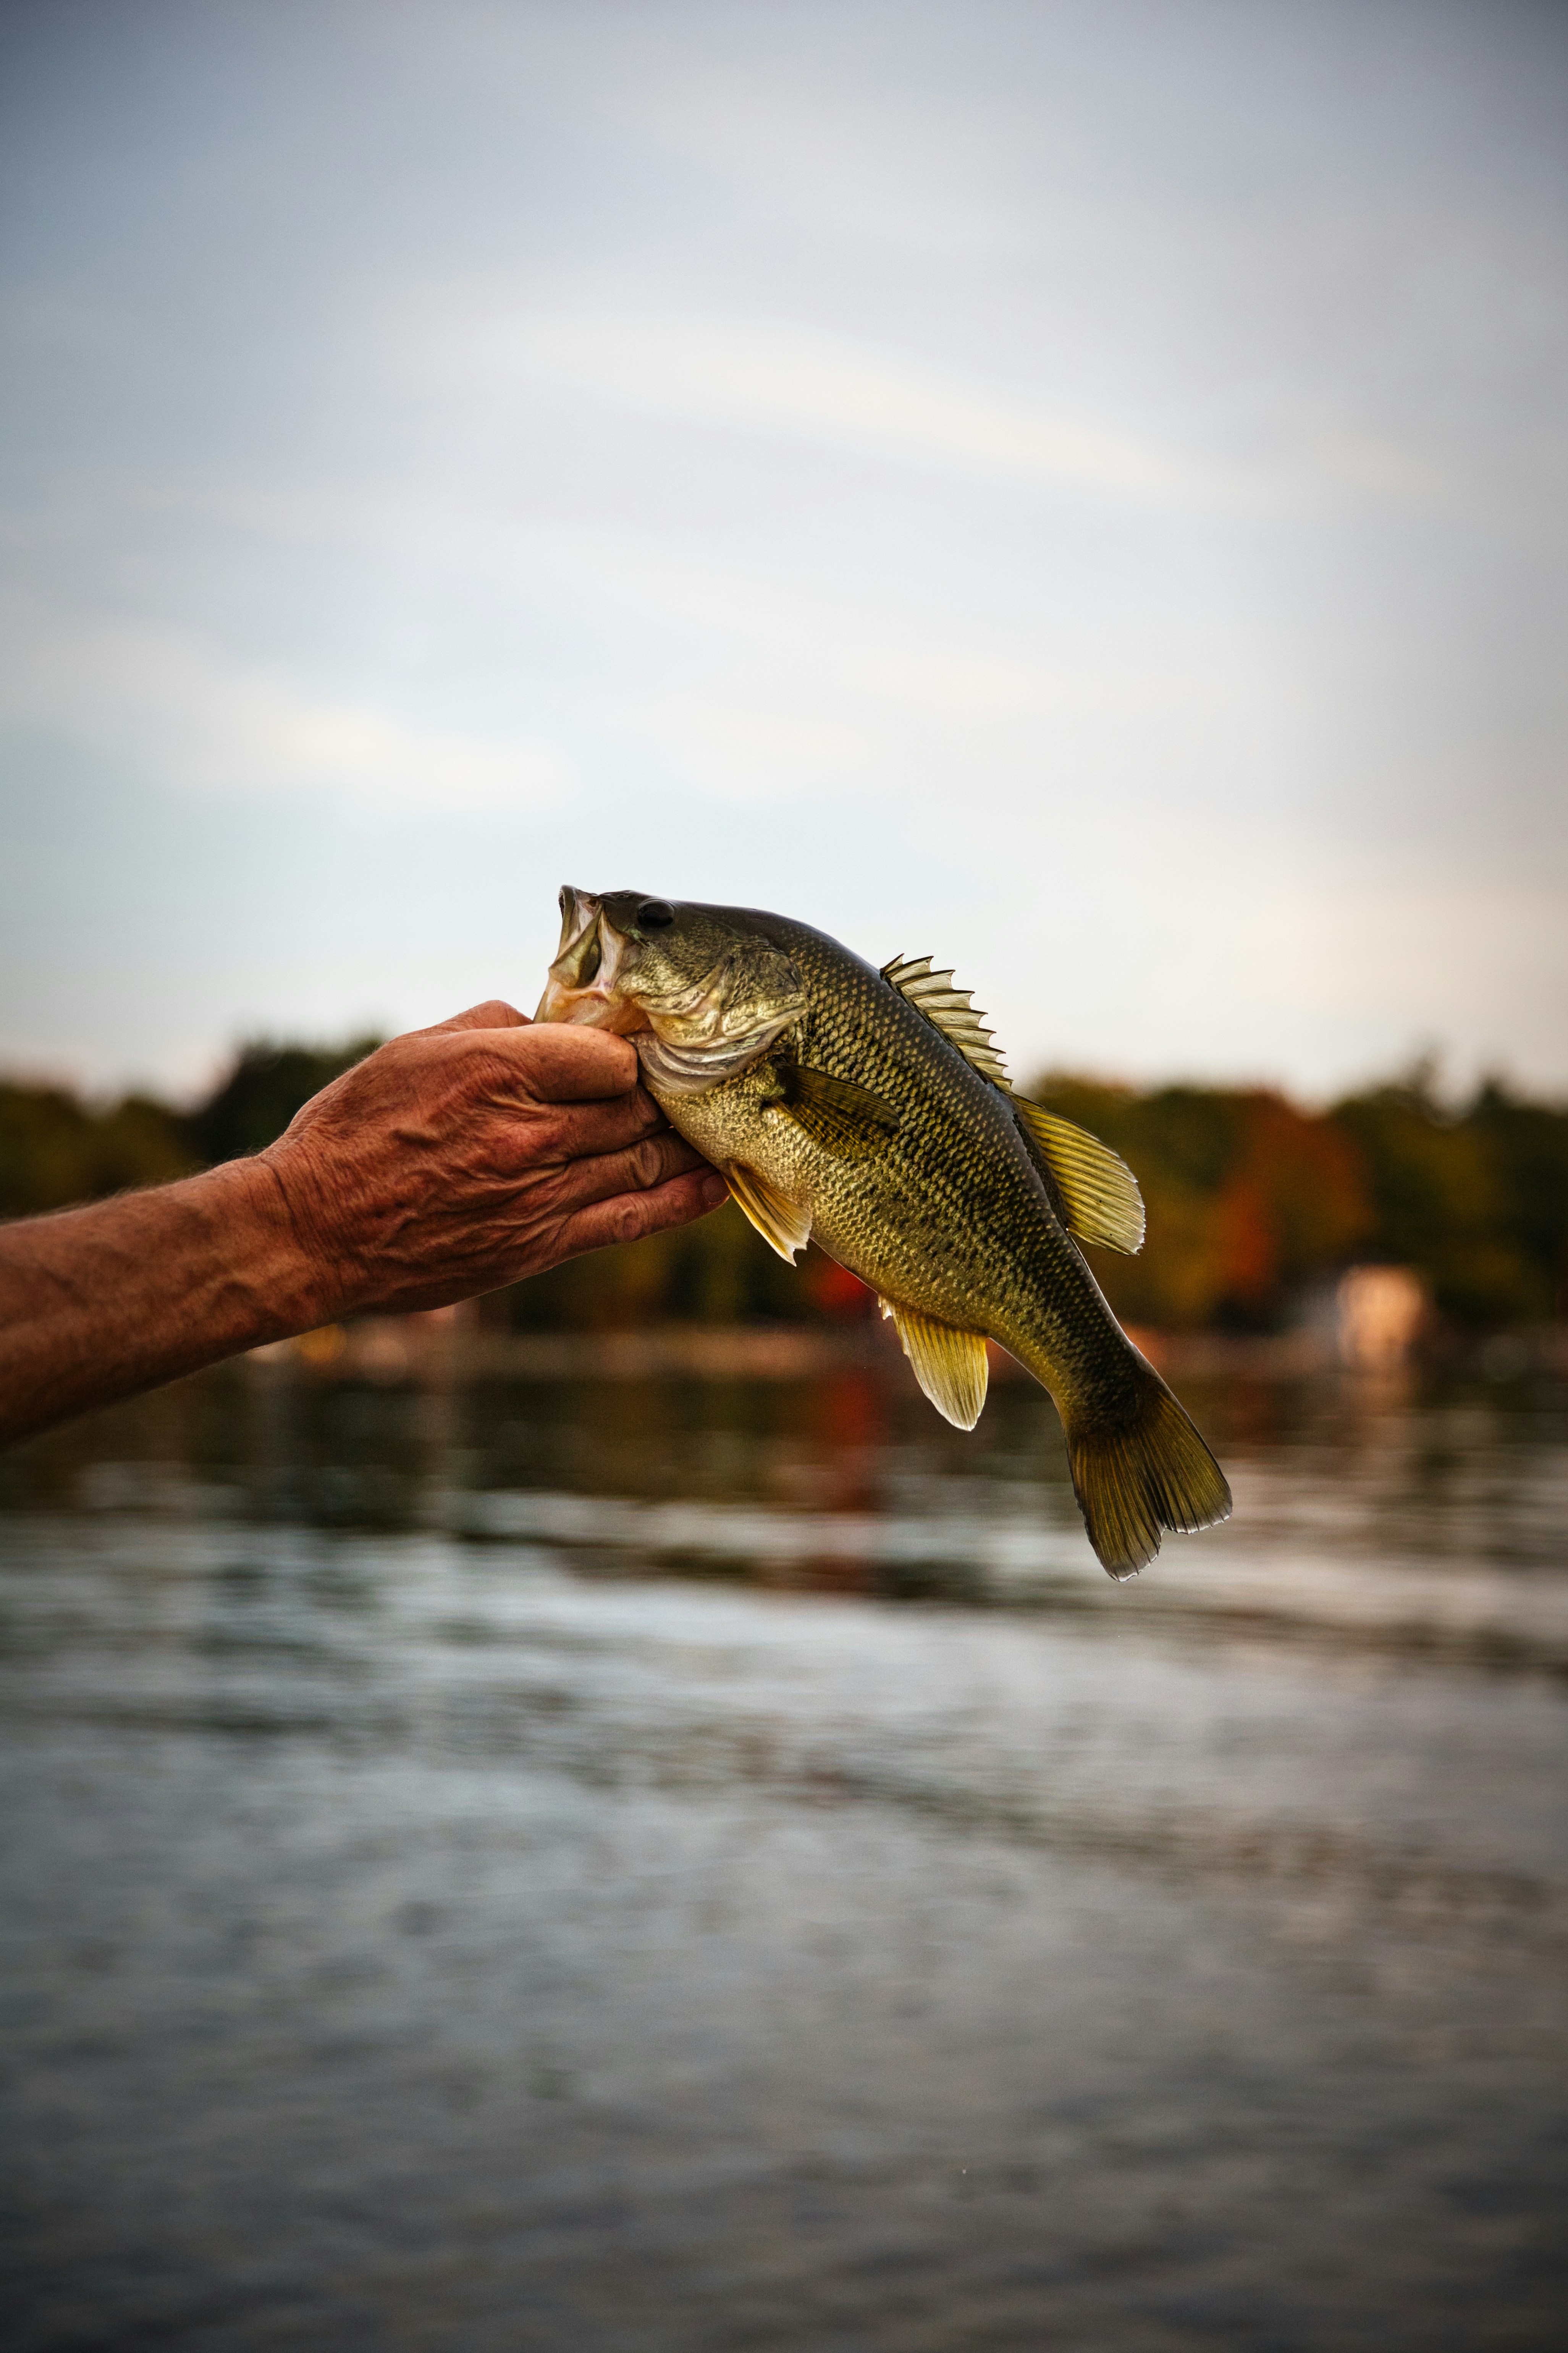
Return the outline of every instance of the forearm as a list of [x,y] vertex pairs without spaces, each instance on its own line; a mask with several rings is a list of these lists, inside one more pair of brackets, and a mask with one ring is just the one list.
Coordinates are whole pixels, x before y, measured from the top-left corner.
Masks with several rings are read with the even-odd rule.
[[282,1195],[263,1163],[241,1160],[181,1182],[47,1217],[0,1226],[0,1444],[82,1411],[168,1381],[262,1342],[310,1328],[336,1312],[319,1268],[299,1247]]
[[499,1002],[391,1042],[322,1091],[265,1153],[184,1181],[47,1218],[0,1226],[0,1444],[249,1348],[358,1312],[429,1309],[500,1288],[586,1250],[635,1239],[701,1215],[724,1196],[725,1181],[669,1130],[638,1084],[636,1054],[623,1039],[559,1027],[538,1031]]

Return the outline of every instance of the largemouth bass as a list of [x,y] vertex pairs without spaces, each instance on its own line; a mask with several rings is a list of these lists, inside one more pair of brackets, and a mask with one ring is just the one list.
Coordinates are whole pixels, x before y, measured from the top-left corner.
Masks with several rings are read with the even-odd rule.
[[810,1238],[877,1292],[926,1396],[958,1428],[973,1428],[987,1394],[987,1339],[1013,1354],[1052,1395],[1066,1430],[1074,1488],[1093,1550],[1113,1578],[1131,1577],[1158,1551],[1163,1530],[1198,1531],[1228,1516],[1231,1495],[1218,1465],[1184,1409],[1117,1323],[1074,1238],[1135,1251],[1143,1238],[1143,1207],[1131,1174],[1105,1145],[1012,1091],[1002,1058],[968,997],[924,956],[876,968],[811,926],[763,912],[563,888],[562,940],[536,1018],[592,1024],[627,1035],[637,1049],[646,1085],[673,1126],[725,1176],[736,1202],[770,1244],[791,1262]]

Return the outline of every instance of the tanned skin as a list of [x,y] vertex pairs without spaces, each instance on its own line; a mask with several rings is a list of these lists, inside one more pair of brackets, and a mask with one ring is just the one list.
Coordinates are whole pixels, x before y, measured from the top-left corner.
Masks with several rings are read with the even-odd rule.
[[510,1283],[583,1252],[693,1220],[725,1198],[725,1183],[672,1131],[639,1083],[636,1053],[626,1039],[589,1029],[538,1025],[499,1000],[393,1040],[318,1093],[268,1150],[188,1179],[47,1217],[0,1225],[0,1444],[246,1350],[366,1311],[404,1312],[446,1305]]

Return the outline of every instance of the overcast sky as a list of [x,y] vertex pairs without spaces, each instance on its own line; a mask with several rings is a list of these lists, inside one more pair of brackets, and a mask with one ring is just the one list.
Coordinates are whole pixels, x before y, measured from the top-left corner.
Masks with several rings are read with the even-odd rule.
[[1491,1063],[1568,1089],[1568,9],[1549,5],[1157,0],[519,5],[13,0],[0,9],[0,1061],[86,1079],[196,1085],[240,1034],[413,1026],[496,993],[532,1008],[554,941],[559,881],[762,904],[818,923],[874,960],[931,951],[990,1008],[1015,1068],[1275,1078],[1316,1094],[1443,1046],[1457,1080]]

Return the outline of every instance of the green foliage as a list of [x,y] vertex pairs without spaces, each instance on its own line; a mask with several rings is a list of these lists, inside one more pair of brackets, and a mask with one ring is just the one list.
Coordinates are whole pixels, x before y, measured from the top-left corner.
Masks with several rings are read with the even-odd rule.
[[37,1214],[142,1186],[167,1182],[218,1162],[260,1150],[280,1134],[304,1103],[380,1041],[367,1038],[342,1047],[321,1049],[257,1040],[242,1048],[226,1079],[195,1110],[184,1113],[148,1096],[134,1093],[108,1107],[96,1108],[64,1086],[0,1081],[0,1218]]
[[1380,1256],[1423,1270],[1440,1308],[1458,1322],[1482,1326],[1540,1319],[1563,1311],[1568,1271],[1568,1113],[1519,1102],[1494,1080],[1461,1116],[1447,1116],[1433,1099],[1428,1073],[1418,1071],[1406,1079],[1343,1101],[1331,1116],[1359,1147],[1368,1174]]
[[332,1049],[260,1040],[243,1046],[229,1074],[210,1098],[191,1113],[188,1124],[193,1145],[204,1163],[212,1165],[260,1151],[282,1134],[300,1108],[333,1079],[374,1050],[383,1041],[372,1035]]
[[130,1187],[169,1181],[203,1166],[181,1115],[150,1098],[133,1094],[108,1110],[94,1111],[63,1087],[0,1082],[0,1218],[38,1214]]
[[1516,1097],[1495,1077],[1482,1085],[1469,1113],[1470,1124],[1489,1144],[1500,1193],[1500,1232],[1545,1289],[1548,1311],[1568,1311],[1568,1113]]

